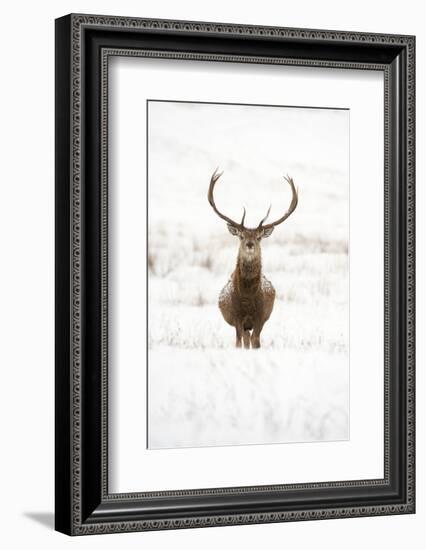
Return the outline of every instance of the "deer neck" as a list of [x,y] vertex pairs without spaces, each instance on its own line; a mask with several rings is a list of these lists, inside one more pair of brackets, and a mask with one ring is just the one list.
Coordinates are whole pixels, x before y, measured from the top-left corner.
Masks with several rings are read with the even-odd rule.
[[249,259],[240,253],[238,257],[237,264],[235,272],[238,286],[240,292],[249,294],[257,291],[260,284],[262,269],[261,255],[259,254]]

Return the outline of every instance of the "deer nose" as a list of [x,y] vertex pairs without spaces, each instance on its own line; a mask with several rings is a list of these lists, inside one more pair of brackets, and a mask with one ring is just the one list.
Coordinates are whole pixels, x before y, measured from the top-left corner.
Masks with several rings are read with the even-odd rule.
[[253,249],[254,247],[254,243],[253,241],[249,241],[246,243],[246,247],[250,249]]

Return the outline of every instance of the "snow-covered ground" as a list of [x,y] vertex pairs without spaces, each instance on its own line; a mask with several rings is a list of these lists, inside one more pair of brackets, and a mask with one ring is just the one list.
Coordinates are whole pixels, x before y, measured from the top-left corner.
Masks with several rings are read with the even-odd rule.
[[[349,143],[349,112],[342,111],[149,102],[149,335],[148,436],[150,448],[340,440],[349,438],[349,266],[348,257]],[[225,223],[216,216],[207,202],[207,189],[211,174],[217,165],[225,172],[217,184],[216,201],[220,209],[236,219],[240,219],[243,205],[247,208],[246,225],[256,226],[272,202],[271,219],[278,218],[290,202],[290,192],[281,175],[289,173],[299,188],[299,205],[293,215],[262,244],[264,274],[272,281],[277,293],[274,310],[261,335],[262,348],[258,350],[236,350],[234,329],[225,323],[217,306],[218,293],[226,283],[235,265],[239,241],[228,233]]]

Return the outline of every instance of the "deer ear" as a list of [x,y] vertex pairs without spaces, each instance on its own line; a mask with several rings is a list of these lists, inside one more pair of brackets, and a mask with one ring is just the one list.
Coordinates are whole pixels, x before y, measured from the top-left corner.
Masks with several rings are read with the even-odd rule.
[[230,224],[227,224],[228,229],[231,234],[231,235],[235,236],[239,236],[240,232],[239,229],[234,226]]
[[263,238],[265,238],[269,237],[272,233],[274,229],[274,226],[272,226],[263,229]]

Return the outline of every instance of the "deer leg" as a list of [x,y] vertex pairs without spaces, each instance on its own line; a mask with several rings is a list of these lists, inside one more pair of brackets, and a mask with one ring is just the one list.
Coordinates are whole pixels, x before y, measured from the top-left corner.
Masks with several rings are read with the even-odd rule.
[[256,325],[253,330],[251,337],[251,345],[253,349],[256,349],[261,347],[260,342],[260,334],[262,330],[263,326],[263,324],[259,325]]
[[237,326],[236,329],[236,346],[237,348],[241,348],[242,346],[242,341],[241,343],[242,336],[242,332],[241,328]]
[[246,349],[250,349],[250,331],[248,330],[244,330],[243,335],[243,340],[244,348]]

